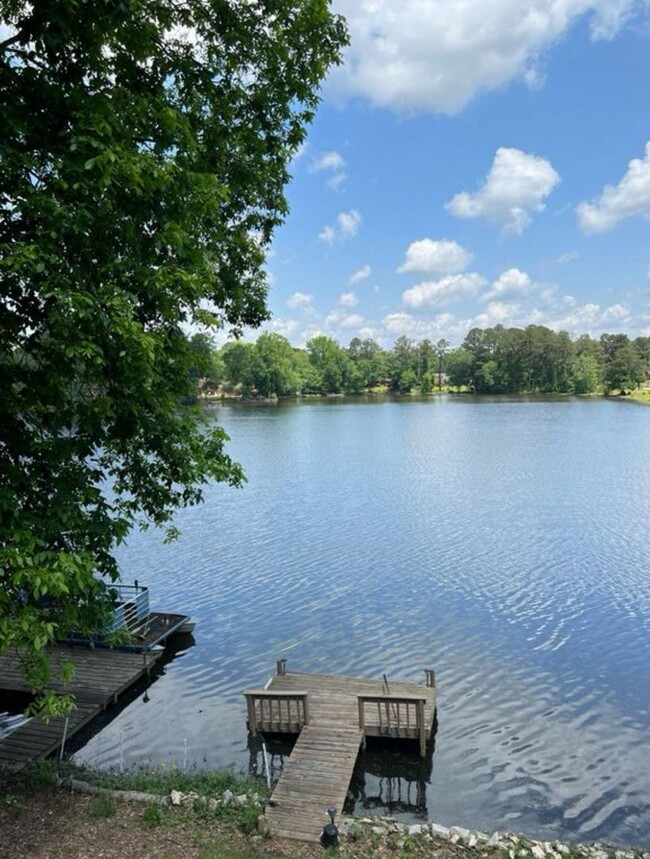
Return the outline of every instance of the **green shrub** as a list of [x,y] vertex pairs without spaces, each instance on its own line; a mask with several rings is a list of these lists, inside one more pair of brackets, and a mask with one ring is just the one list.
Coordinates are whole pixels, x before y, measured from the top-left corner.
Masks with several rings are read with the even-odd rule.
[[116,812],[116,806],[113,798],[108,792],[102,792],[92,797],[88,805],[87,812],[91,818],[107,818],[115,816]]

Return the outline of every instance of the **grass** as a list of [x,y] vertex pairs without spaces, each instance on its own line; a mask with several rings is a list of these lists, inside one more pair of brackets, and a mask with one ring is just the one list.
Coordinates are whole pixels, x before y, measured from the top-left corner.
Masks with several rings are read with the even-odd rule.
[[187,793],[194,792],[203,796],[221,796],[226,789],[230,790],[235,794],[250,793],[263,791],[259,783],[251,779],[246,779],[229,772],[194,770],[185,773],[173,764],[169,766],[162,765],[152,770],[140,769],[119,773],[108,771],[100,771],[65,763],[58,766],[58,774],[62,777],[71,777],[103,788],[119,790],[131,790],[162,795],[169,794],[172,789]]
[[88,804],[87,811],[89,817],[97,819],[114,817],[116,813],[116,808],[115,801],[110,794],[102,792],[92,797]]

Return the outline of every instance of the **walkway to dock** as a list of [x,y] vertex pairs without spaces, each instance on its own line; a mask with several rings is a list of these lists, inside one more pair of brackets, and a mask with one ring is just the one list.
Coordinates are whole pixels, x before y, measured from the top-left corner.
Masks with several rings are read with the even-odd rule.
[[278,672],[263,690],[247,690],[248,724],[252,733],[299,733],[298,739],[269,802],[265,814],[267,824],[275,835],[305,841],[317,841],[328,818],[326,810],[332,805],[341,813],[360,748],[368,735],[416,741],[423,756],[432,730],[436,705],[433,671],[427,673],[427,686],[409,683],[287,672],[282,659],[278,664]]
[[[75,695],[76,709],[70,713],[67,726],[65,717],[55,717],[47,724],[36,718],[32,718],[0,741],[0,764],[22,765],[34,759],[44,757],[56,751],[62,744],[65,731],[66,741],[110,704],[115,702],[122,693],[150,671],[152,666],[162,654],[162,650],[144,653],[131,653],[114,650],[79,647],[55,647],[50,650],[54,676],[58,675],[57,667],[63,659],[73,662],[76,669],[75,677],[69,685],[64,687],[61,683],[52,683],[54,691]],[[18,661],[15,656],[0,657],[0,691],[30,692],[18,669]]]

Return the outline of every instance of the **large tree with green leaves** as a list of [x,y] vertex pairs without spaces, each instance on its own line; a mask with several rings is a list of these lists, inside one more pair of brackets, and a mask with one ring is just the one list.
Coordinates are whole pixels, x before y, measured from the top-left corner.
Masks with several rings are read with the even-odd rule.
[[[184,330],[196,323],[239,331],[267,318],[263,250],[288,210],[283,192],[290,163],[318,103],[318,88],[329,66],[338,61],[347,36],[343,21],[329,12],[329,0],[44,0],[4,0],[0,14],[0,360],[0,653],[16,647],[35,690],[47,688],[48,668],[43,646],[75,629],[87,633],[103,620],[108,604],[106,584],[118,576],[112,551],[137,521],[166,524],[179,506],[197,503],[208,479],[238,485],[243,473],[226,455],[222,430],[206,431],[183,403],[193,359]],[[40,701],[53,712],[57,701],[46,696]]]

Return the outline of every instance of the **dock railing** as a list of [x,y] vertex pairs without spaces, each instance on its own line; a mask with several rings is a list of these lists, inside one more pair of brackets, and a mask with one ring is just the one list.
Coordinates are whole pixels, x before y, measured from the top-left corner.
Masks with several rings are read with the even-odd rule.
[[149,600],[149,589],[145,586],[120,584],[111,586],[116,596],[113,614],[113,621],[107,632],[111,632],[121,629],[133,630],[146,621],[150,613]]
[[419,740],[420,756],[426,757],[427,730],[425,715],[426,698],[417,696],[395,696],[389,695],[358,695],[359,725],[365,736],[377,736],[401,738],[410,738]]
[[249,729],[253,736],[259,732],[266,733],[300,733],[303,727],[309,724],[309,714],[308,693],[301,691],[283,691],[260,689],[250,689],[243,693],[246,699]]

